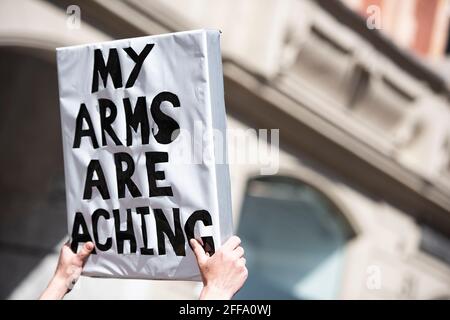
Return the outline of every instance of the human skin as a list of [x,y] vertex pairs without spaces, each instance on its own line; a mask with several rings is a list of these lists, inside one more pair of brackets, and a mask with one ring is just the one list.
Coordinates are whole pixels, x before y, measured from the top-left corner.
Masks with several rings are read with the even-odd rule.
[[91,242],[86,242],[78,253],[74,253],[71,249],[69,243],[66,243],[61,249],[56,271],[49,284],[40,297],[41,300],[58,300],[63,298],[76,282],[81,273],[83,267],[94,248],[94,244]]
[[[236,292],[241,288],[248,276],[248,272],[245,266],[244,250],[240,245],[241,241],[238,237],[233,236],[220,248],[211,256],[205,252],[199,241],[191,238],[190,243],[196,257],[204,285],[199,298],[202,300],[226,300],[231,299]],[[63,298],[71,289],[81,274],[82,269],[87,260],[94,249],[94,244],[91,242],[86,242],[78,253],[74,253],[67,242],[61,249],[59,258],[56,270],[50,282],[40,297],[41,300],[58,300]]]
[[196,239],[191,239],[190,243],[196,256],[198,265],[200,270],[204,286],[200,295],[200,300],[226,300],[231,299],[238,290],[242,287],[248,276],[248,271],[245,265],[246,261],[244,257],[244,249],[240,246],[241,241],[238,237],[233,236],[217,251],[211,256],[204,251],[200,243]]

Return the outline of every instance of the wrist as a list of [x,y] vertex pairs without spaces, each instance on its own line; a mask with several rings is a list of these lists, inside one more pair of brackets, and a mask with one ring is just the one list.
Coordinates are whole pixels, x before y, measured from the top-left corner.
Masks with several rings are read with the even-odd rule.
[[66,294],[68,292],[67,279],[57,274],[55,274],[51,280],[47,288],[44,292],[40,298],[40,299],[47,300],[58,300],[63,298]]
[[229,300],[232,298],[233,294],[227,291],[228,290],[221,289],[212,285],[206,285],[202,290],[199,299],[202,300]]

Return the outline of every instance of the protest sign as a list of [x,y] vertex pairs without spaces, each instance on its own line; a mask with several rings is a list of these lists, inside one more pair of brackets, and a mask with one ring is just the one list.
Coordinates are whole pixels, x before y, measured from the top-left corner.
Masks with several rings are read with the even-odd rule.
[[68,227],[72,250],[77,251],[82,244],[88,241],[95,242],[95,251],[85,266],[83,274],[93,276],[131,278],[200,280],[198,268],[188,240],[194,237],[202,240],[205,250],[212,253],[232,235],[232,228],[229,174],[226,158],[226,122],[219,31],[198,30],[164,35],[143,37],[62,48],[57,48],[57,61],[65,169]]

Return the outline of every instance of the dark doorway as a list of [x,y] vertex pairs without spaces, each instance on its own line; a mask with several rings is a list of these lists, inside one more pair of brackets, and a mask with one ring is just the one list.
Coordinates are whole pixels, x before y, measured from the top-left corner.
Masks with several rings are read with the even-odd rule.
[[63,164],[57,88],[57,76],[55,64],[50,59],[46,60],[43,52],[19,48],[0,48],[0,73],[1,77],[0,92],[0,199],[2,206],[0,214],[0,285],[0,298],[5,299],[36,265],[49,253],[55,250],[55,246],[66,235],[66,221]]

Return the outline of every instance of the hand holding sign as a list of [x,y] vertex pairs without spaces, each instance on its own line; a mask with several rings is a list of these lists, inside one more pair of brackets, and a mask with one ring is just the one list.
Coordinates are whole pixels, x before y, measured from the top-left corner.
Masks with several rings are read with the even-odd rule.
[[[190,243],[196,257],[204,285],[204,287],[200,295],[200,299],[204,300],[231,299],[236,292],[241,288],[247,278],[248,272],[245,266],[244,250],[240,245],[240,239],[234,236],[229,239],[216,254],[211,257],[209,253],[205,252],[200,243],[196,239],[191,239]],[[92,242],[88,242],[83,247],[79,253],[73,253],[67,242],[61,250],[56,271],[46,290],[42,294],[40,298],[42,300],[62,299],[65,295],[73,286],[81,273],[81,270],[92,252],[94,245]]]
[[232,236],[212,257],[206,253],[200,243],[196,239],[191,239],[190,243],[195,253],[202,277],[204,286],[199,299],[231,299],[234,294],[240,289],[247,278],[248,271],[245,265],[246,261],[244,257],[244,250],[240,245],[241,241],[237,236]]
[[42,300],[51,300],[62,299],[69,290],[71,290],[81,274],[83,267],[94,248],[94,244],[91,242],[87,242],[78,253],[74,253],[70,248],[69,243],[67,243],[61,248],[57,266],[55,273],[46,290],[42,294],[40,298]]

